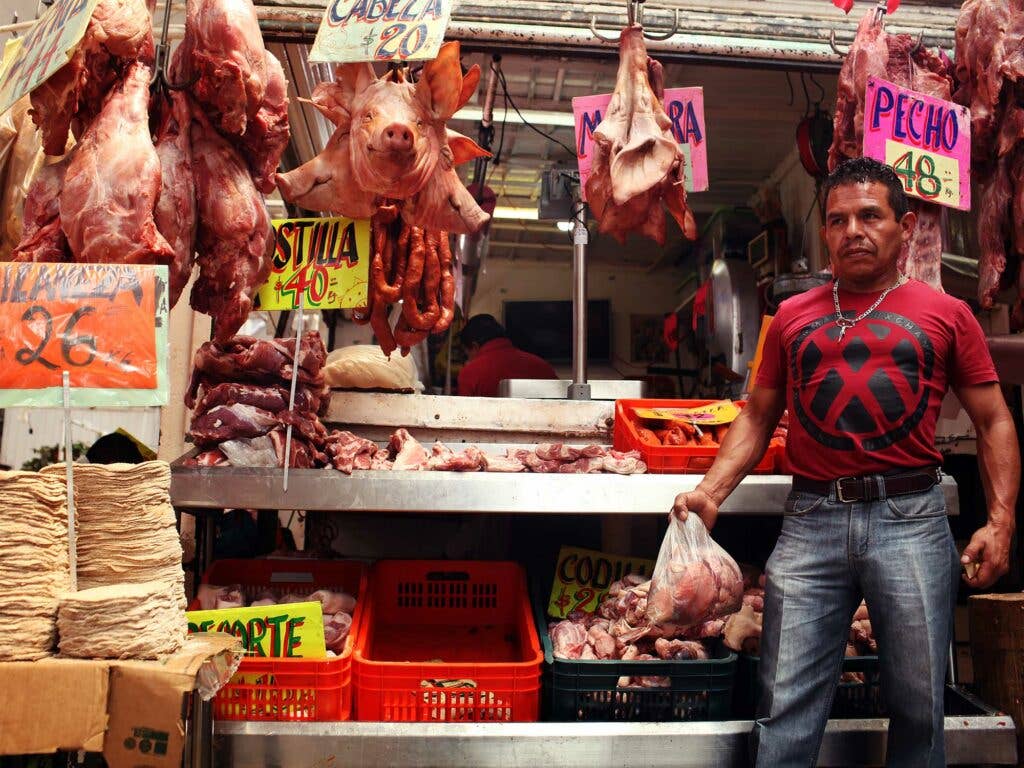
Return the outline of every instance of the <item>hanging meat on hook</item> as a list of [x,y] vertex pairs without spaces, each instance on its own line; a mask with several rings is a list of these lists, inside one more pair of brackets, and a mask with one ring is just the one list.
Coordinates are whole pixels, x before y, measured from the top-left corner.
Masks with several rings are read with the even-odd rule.
[[[927,49],[922,47],[909,35],[887,33],[881,20],[872,9],[862,19],[839,76],[832,145],[829,151],[829,170],[833,169],[844,160],[862,156],[864,114],[867,83],[870,78],[880,78],[910,89],[947,101],[951,98],[952,77],[947,62]],[[927,283],[941,292],[942,216],[941,206],[912,198],[910,207],[916,214],[918,222],[911,240],[900,256],[899,267],[904,274]]]
[[665,239],[665,217],[661,204],[662,200],[687,239],[696,239],[696,223],[686,203],[685,180],[685,157],[673,137],[670,120],[663,107],[663,73],[660,64],[647,56],[642,27],[633,25],[624,29],[620,37],[620,61],[616,85],[605,116],[594,132],[592,170],[586,184],[587,199],[598,222],[600,231],[611,235],[624,244],[627,233],[635,231],[663,245]]
[[337,127],[327,146],[318,156],[291,172],[275,177],[285,199],[310,210],[324,210],[354,218],[369,216],[385,199],[397,203],[406,222],[422,228],[460,233],[477,232],[490,219],[464,187],[453,166],[487,153],[471,140],[447,129],[445,123],[471,97],[479,80],[479,67],[475,65],[463,76],[459,62],[459,43],[453,41],[442,46],[437,58],[425,64],[418,82],[411,83],[400,68],[379,79],[369,63],[338,65],[335,80],[317,85],[310,103]]
[[80,137],[99,112],[105,95],[118,79],[122,69],[128,64],[137,60],[152,65],[155,51],[150,14],[146,0],[100,0],[94,9],[84,36],[66,64],[31,92],[31,117],[42,133],[44,151],[50,155],[61,155],[65,152],[69,129],[74,129],[75,137]]

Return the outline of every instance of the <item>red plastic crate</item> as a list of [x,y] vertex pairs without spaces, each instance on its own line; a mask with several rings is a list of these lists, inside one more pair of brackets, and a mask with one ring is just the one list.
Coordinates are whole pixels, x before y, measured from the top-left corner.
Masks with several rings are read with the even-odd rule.
[[259,560],[223,560],[213,563],[203,577],[203,583],[224,586],[240,584],[249,599],[263,588],[306,593],[321,589],[330,589],[355,595],[357,599],[352,625],[343,653],[337,657],[317,660],[303,659],[245,657],[231,681],[216,695],[213,704],[214,719],[224,720],[275,721],[341,721],[350,719],[352,710],[352,654],[366,599],[367,567],[360,562],[307,560],[287,558]]
[[[642,440],[636,428],[635,408],[691,408],[706,405],[717,401],[711,400],[634,399],[616,400],[613,436],[613,445],[616,450],[639,450],[648,468],[648,472],[660,474],[669,473],[687,474],[704,473],[710,468],[720,449],[716,446],[670,446],[654,445]],[[765,454],[751,472],[755,474],[770,474],[777,471],[783,451],[777,445],[770,445]],[[734,401],[742,408],[746,401]]]
[[365,604],[354,656],[357,719],[362,721],[429,722],[534,721],[538,720],[543,654],[532,617],[524,570],[512,562],[391,560],[377,562],[371,571],[369,596]]

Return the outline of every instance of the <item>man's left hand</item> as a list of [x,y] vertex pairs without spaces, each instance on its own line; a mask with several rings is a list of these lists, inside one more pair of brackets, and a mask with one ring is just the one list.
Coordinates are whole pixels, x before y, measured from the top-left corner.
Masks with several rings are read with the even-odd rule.
[[1009,571],[1010,548],[1013,530],[1009,527],[989,523],[975,532],[961,558],[961,563],[965,566],[964,581],[973,588],[982,589],[989,587]]

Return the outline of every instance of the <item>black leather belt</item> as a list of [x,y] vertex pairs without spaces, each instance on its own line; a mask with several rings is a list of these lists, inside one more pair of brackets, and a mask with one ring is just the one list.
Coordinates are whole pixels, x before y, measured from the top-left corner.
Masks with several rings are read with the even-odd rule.
[[839,478],[833,481],[821,481],[795,475],[793,479],[793,491],[829,496],[834,488],[838,501],[845,503],[864,501],[873,501],[885,498],[922,492],[930,489],[941,481],[941,471],[935,467],[926,469],[883,475],[850,476]]

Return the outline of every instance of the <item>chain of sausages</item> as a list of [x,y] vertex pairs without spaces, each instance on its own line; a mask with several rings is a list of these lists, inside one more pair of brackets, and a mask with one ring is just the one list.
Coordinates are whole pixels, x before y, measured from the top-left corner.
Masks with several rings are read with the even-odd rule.
[[[371,256],[367,307],[354,312],[353,319],[360,324],[370,323],[384,354],[389,356],[396,349],[401,349],[403,356],[432,333],[437,334],[448,330],[454,318],[455,277],[452,273],[452,255],[447,231],[412,228],[399,218],[397,206],[384,206],[371,220]],[[393,330],[388,322],[388,306],[400,300],[402,304],[402,312]]]

